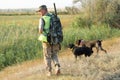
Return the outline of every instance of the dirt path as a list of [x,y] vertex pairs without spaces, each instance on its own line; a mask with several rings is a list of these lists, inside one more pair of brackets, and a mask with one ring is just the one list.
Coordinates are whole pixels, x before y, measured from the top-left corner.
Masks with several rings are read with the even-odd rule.
[[[54,75],[54,71],[53,69],[53,73],[52,77],[46,77],[45,72],[45,66],[43,62],[43,59],[39,60],[36,60],[24,62],[24,63],[9,67],[0,72],[0,80],[49,80],[47,79],[52,80],[100,80],[100,79],[104,80],[110,78],[111,80],[111,76],[114,76],[112,75],[116,74],[120,75],[120,65],[119,60],[120,62],[120,55],[119,57],[120,51],[119,52],[120,44],[120,38],[115,38],[117,39],[114,39],[103,41],[103,47],[105,47],[107,49],[108,53],[108,55],[107,55],[102,52],[97,56],[95,55],[97,53],[94,53],[94,55],[89,58],[85,58],[84,56],[76,62],[74,62],[74,58],[71,51],[67,49],[68,50],[61,53],[60,54],[60,58],[61,68],[62,74],[60,76],[56,76]],[[116,77],[112,77],[112,78],[115,78],[116,80]],[[118,76],[117,78],[119,78]]]

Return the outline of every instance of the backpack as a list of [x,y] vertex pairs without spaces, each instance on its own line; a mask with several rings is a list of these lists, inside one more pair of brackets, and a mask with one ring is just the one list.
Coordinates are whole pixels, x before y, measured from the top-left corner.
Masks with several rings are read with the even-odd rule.
[[49,32],[47,34],[47,41],[50,42],[48,43],[53,45],[54,44],[60,44],[63,40],[63,34],[61,22],[59,18],[54,14],[51,14],[50,25]]

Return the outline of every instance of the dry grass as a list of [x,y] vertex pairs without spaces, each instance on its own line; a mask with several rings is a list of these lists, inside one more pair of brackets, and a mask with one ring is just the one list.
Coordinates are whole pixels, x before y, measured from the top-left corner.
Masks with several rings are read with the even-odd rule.
[[79,15],[59,15],[59,17],[60,17],[63,28],[66,27],[70,27],[70,26],[75,18],[77,18],[75,17]]
[[62,74],[59,76],[55,76],[54,71],[53,69],[53,75],[50,77],[46,77],[45,72],[44,64],[42,60],[38,60],[28,61],[21,64],[15,65],[12,66],[7,68],[0,72],[0,80],[49,80],[47,79],[52,80],[120,80],[120,55],[119,57],[120,51],[119,52],[120,42],[120,38],[114,38],[116,39],[112,39],[105,41],[103,41],[103,47],[107,48],[108,52],[108,54],[107,55],[102,52],[100,52],[100,54],[96,56],[96,53],[89,58],[86,58],[83,56],[75,62],[72,53],[68,48],[67,51],[63,51],[60,55],[61,68]]

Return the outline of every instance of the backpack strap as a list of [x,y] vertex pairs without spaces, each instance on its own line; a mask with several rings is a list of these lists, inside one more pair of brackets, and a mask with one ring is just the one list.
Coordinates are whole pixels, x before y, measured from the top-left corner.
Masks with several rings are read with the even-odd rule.
[[41,18],[42,22],[43,26],[42,24],[43,30],[43,32],[44,30],[46,34],[46,32],[44,26],[45,26],[45,22],[43,18]]

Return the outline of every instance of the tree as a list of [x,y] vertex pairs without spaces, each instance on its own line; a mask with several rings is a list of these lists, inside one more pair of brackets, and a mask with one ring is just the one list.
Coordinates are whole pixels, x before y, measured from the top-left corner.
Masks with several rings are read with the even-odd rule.
[[[99,23],[97,22],[105,23],[109,23],[111,26],[115,27],[117,27],[115,26],[120,27],[120,0],[73,0],[74,5],[75,4],[79,2],[82,4],[80,7],[82,6],[83,11],[85,15],[84,15],[87,19],[91,20],[92,23]],[[114,23],[114,26],[112,24],[110,23]]]
[[71,14],[78,14],[79,12],[78,8],[77,8],[73,6],[71,7],[67,7],[65,8],[68,13]]

